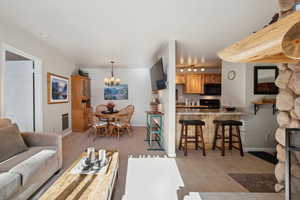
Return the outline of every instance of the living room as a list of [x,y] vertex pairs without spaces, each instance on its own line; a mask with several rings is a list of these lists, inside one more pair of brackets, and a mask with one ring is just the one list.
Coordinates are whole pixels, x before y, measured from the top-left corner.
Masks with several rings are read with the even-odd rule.
[[[35,0],[20,2],[9,0],[0,0],[0,70],[1,74],[0,123],[0,139],[3,143],[0,148],[0,199],[172,199],[208,200],[213,199],[297,199],[300,190],[297,186],[299,165],[297,152],[285,157],[286,151],[297,151],[286,144],[285,133],[293,135],[300,128],[299,95],[299,44],[299,3],[295,0],[250,0],[244,1],[232,0],[224,2],[214,1],[157,1],[109,2],[103,1],[73,2],[69,0],[40,2]],[[260,92],[266,76],[275,91]],[[217,103],[218,107],[201,104],[201,99],[210,99],[209,103]],[[232,150],[232,135],[237,137],[237,150]],[[204,81],[210,72],[219,77]],[[211,83],[210,92],[205,93],[204,86]],[[215,139],[221,151],[213,148]],[[178,75],[185,78],[181,83],[177,82]],[[292,165],[293,173],[285,173]],[[196,140],[189,145],[189,137]],[[270,69],[271,79],[266,73]],[[197,78],[191,81],[189,77]]]

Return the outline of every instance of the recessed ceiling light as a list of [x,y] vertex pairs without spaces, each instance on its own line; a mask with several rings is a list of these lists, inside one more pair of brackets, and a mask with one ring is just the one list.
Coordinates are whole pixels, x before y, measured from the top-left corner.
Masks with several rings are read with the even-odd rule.
[[190,68],[188,68],[188,71],[191,72],[193,70]]
[[205,68],[201,68],[202,73],[204,70],[205,72]]
[[192,70],[195,72],[197,72],[197,69],[195,68]]
[[180,60],[180,64],[183,64],[184,62],[184,58],[181,58]]
[[184,69],[180,69],[180,72],[184,72]]

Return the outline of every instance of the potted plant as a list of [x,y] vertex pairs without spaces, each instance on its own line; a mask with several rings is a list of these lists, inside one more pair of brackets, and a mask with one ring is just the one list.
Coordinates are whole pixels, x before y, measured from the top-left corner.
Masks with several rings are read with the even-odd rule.
[[113,102],[109,102],[106,106],[108,111],[111,112],[115,111],[114,110],[115,104]]

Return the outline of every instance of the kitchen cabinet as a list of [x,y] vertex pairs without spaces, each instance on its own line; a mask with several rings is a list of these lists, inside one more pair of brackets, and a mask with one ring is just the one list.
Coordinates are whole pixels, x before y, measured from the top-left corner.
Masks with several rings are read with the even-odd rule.
[[185,84],[185,75],[181,74],[183,75],[176,75],[176,84]]
[[215,84],[217,83],[221,83],[221,74],[205,74],[205,84],[207,83],[211,83]]
[[204,86],[205,76],[200,74],[188,74],[186,75],[185,76],[185,93],[192,94],[203,94],[204,92]]

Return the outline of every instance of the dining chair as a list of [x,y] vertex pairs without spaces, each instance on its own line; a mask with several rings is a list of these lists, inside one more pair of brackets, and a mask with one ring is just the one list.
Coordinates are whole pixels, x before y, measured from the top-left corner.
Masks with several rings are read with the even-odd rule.
[[[99,117],[101,115],[103,111],[107,111],[107,108],[105,104],[101,104],[97,106],[96,105],[96,109],[95,113],[98,114],[99,114]],[[101,118],[100,118],[98,119],[101,121],[105,121],[106,123],[107,119]]]
[[129,122],[130,128],[132,131],[132,126],[131,122],[134,112],[134,105],[129,105],[125,108],[128,110],[129,116]]
[[126,108],[122,108],[115,117],[115,121],[113,122],[111,122],[112,127],[112,131],[117,131],[117,136],[119,140],[120,136],[121,131],[127,131],[127,132],[130,136],[132,135],[130,127],[130,113],[128,109]]
[[94,140],[96,139],[97,135],[97,134],[99,131],[103,133],[107,132],[105,133],[107,133],[108,127],[108,123],[104,121],[99,120],[99,119],[93,112],[92,123],[92,129],[95,136]]

